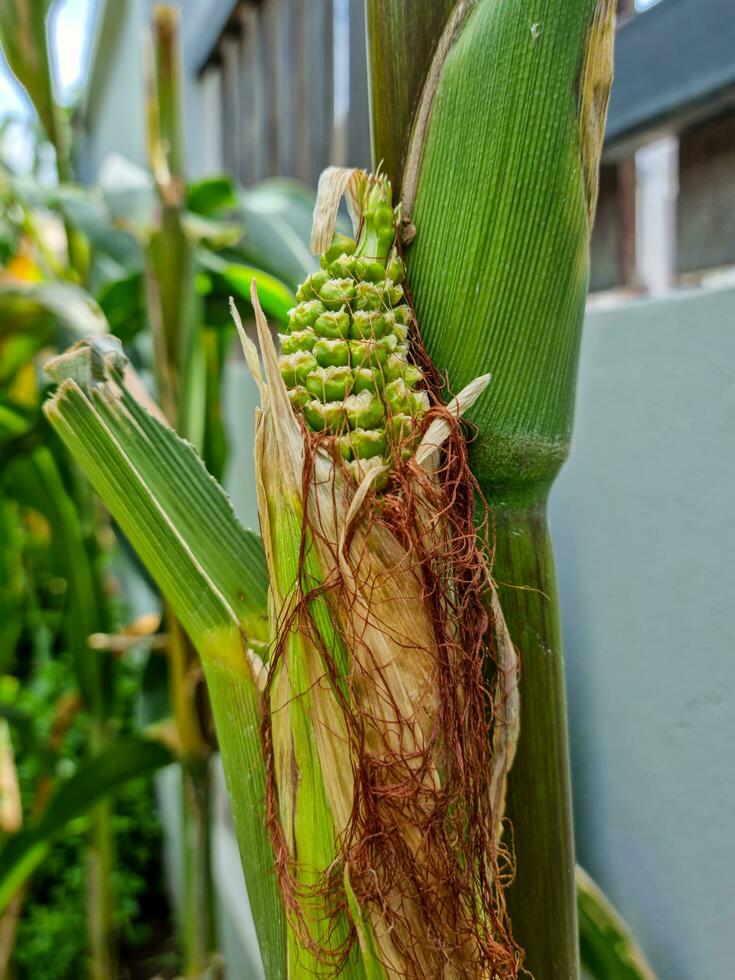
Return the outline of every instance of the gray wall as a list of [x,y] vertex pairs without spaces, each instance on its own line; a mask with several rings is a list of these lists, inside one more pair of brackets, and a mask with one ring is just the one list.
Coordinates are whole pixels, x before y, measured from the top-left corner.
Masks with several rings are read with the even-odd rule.
[[735,288],[681,294],[590,315],[585,328],[573,453],[554,490],[551,510],[565,637],[579,858],[611,896],[635,930],[662,980],[726,980],[733,975],[735,956],[735,610],[733,560],[735,553]]

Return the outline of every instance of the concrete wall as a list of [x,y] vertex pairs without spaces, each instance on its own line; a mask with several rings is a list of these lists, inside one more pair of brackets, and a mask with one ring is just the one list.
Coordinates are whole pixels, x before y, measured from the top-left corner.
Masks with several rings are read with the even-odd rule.
[[584,336],[573,452],[553,494],[551,510],[565,638],[579,861],[594,875],[629,920],[662,980],[723,980],[732,976],[735,957],[735,656],[735,614],[733,562],[735,551],[735,288],[681,294],[590,315]]

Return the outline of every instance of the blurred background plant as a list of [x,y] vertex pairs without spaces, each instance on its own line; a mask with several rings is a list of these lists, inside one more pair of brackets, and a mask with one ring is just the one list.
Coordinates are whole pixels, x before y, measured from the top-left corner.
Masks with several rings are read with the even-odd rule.
[[[178,954],[168,950],[169,967],[194,977],[219,968],[210,861],[210,759],[214,743],[198,660],[184,631],[153,597],[149,580],[40,413],[48,384],[41,364],[83,337],[114,331],[164,413],[202,454],[213,475],[222,476],[228,454],[222,411],[223,373],[232,327],[225,300],[231,293],[246,295],[255,276],[261,302],[275,321],[285,323],[296,283],[313,267],[305,244],[313,201],[306,190],[288,181],[251,189],[245,198],[225,175],[187,184],[184,170],[177,12],[166,7],[154,10],[146,106],[151,173],[117,158],[93,190],[74,183],[72,111],[57,105],[46,30],[49,3],[13,0],[0,11],[0,40],[8,63],[34,105],[37,121],[31,171],[20,176],[0,160],[0,441],[1,599],[0,666],[1,828],[6,839],[0,850],[0,976],[12,969],[20,976],[77,976],[85,967],[98,980],[134,971],[135,956],[168,937],[161,873],[161,841],[150,779],[137,779],[176,758],[181,765]],[[276,229],[258,215],[261,192],[280,213]]]

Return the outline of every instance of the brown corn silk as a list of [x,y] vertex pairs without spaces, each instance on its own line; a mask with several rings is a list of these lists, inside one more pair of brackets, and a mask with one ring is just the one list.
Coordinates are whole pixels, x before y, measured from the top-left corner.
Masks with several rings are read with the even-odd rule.
[[[439,399],[443,380],[427,359],[414,321],[410,329],[411,357],[423,373],[432,406],[419,422],[423,438],[417,451],[415,437],[389,460],[386,485],[376,483],[383,469],[369,469],[359,485],[324,434],[310,432],[291,407],[273,342],[253,288],[252,296],[264,369],[263,380],[253,346],[241,329],[246,356],[261,389],[256,438],[259,513],[271,581],[271,613],[274,641],[266,668],[263,731],[267,768],[266,808],[280,882],[291,925],[289,976],[342,975],[398,978],[517,977],[521,956],[512,939],[503,894],[512,864],[500,841],[505,782],[517,735],[517,664],[479,540],[488,536],[487,513],[469,467],[464,427],[458,416],[484,388],[487,378],[470,387],[448,406]],[[496,664],[493,692],[485,681],[489,659]],[[359,199],[350,203],[359,229]],[[350,182],[342,171],[342,193]],[[362,174],[362,187],[374,180]]]

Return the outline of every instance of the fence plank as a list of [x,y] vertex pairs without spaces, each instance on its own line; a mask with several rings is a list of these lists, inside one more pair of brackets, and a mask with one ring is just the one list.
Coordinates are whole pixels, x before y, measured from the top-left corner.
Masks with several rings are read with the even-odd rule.
[[347,163],[352,166],[371,168],[371,151],[366,32],[365,9],[365,0],[350,0],[349,11],[349,110],[347,120]]
[[278,38],[278,0],[262,0],[258,10],[258,50],[261,85],[259,94],[264,115],[260,138],[263,153],[259,169],[259,179],[277,174],[278,168],[278,85],[277,72]]
[[315,184],[320,173],[332,160],[332,147],[334,124],[333,72],[334,50],[334,17],[333,0],[309,0],[309,8],[305,34],[306,115],[308,122],[308,179]]
[[240,47],[240,67],[239,90],[240,115],[238,120],[239,166],[238,177],[242,184],[247,186],[259,178],[258,157],[260,141],[263,125],[263,98],[260,91],[261,77],[258,70],[257,38],[258,26],[258,14],[256,6],[252,3],[244,3],[238,10],[240,29],[239,43]]
[[232,174],[239,173],[239,153],[238,126],[240,118],[239,93],[239,44],[237,38],[231,35],[226,35],[219,44],[222,62],[222,116],[223,160],[225,168]]
[[[277,174],[283,176],[293,176],[295,162],[295,126],[296,122],[295,103],[294,69],[295,29],[294,0],[268,0],[275,5],[276,32],[276,64],[277,86],[276,98],[277,114]],[[297,0],[300,6],[302,0]]]

